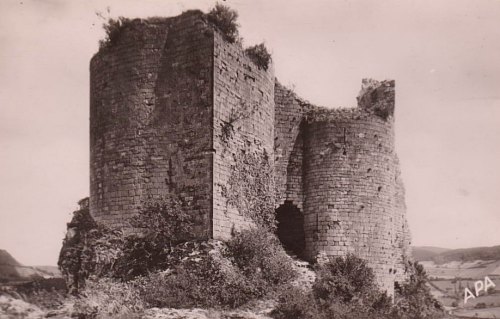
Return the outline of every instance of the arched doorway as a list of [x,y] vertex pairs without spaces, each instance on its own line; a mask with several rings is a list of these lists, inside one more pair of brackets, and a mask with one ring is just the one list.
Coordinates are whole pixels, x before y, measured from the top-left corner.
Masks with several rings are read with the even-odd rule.
[[277,235],[286,250],[302,258],[304,252],[305,244],[304,221],[304,217],[298,208],[290,201],[285,201],[285,203],[276,209],[276,219],[278,223],[277,228]]

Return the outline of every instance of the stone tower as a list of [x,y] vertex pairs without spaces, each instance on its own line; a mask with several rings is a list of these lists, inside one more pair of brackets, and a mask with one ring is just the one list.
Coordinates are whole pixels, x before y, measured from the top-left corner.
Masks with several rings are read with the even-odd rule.
[[190,11],[176,17],[133,21],[123,26],[118,36],[92,58],[90,66],[90,212],[97,221],[115,227],[127,227],[127,219],[141,211],[145,201],[172,194],[181,198],[196,224],[193,236],[199,239],[227,239],[234,229],[247,228],[261,222],[255,212],[259,208],[276,209],[279,237],[286,248],[305,258],[313,260],[322,255],[333,256],[353,253],[367,260],[375,271],[379,283],[390,292],[403,274],[403,264],[409,248],[409,234],[405,216],[404,194],[394,147],[394,81],[364,81],[357,107],[352,109],[328,109],[315,106],[299,98],[275,80],[272,66],[266,70],[255,65],[237,44],[230,44],[206,22],[201,11]]

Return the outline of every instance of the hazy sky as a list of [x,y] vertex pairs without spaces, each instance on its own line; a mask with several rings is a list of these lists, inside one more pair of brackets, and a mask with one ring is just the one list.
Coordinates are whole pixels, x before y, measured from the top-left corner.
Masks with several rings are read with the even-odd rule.
[[[282,83],[293,86],[298,94],[316,104],[332,107],[355,105],[362,78],[396,79],[396,138],[407,194],[408,215],[414,245],[431,245],[453,248],[500,244],[500,1],[475,0],[377,1],[326,0],[316,1],[278,0],[226,0],[226,4],[238,10],[245,44],[250,45],[264,41],[273,52],[276,74]],[[95,15],[138,17],[176,15],[187,9],[199,8],[205,11],[214,5],[215,1],[131,0],[102,1],[70,0],[0,0],[0,249],[6,249],[24,264],[55,264],[67,224],[78,200],[89,194],[89,124],[89,60],[97,50],[98,40],[103,38],[102,19]]]

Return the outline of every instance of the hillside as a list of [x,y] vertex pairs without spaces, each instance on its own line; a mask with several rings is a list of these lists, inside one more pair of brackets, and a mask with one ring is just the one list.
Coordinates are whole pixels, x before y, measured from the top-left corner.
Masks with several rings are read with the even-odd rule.
[[14,259],[6,250],[0,249],[0,265],[5,265],[20,266],[21,264]]
[[435,247],[424,246],[420,247],[413,247],[413,257],[418,261],[432,261],[438,264],[442,264],[455,261],[460,262],[472,262],[478,260],[488,261],[500,260],[500,246],[467,248],[461,249],[450,249]]
[[41,266],[37,267],[25,266],[21,264],[8,252],[6,250],[0,249],[0,283],[5,283],[15,281],[21,281],[39,278],[59,277],[60,273],[56,266]]
[[432,258],[438,255],[447,251],[450,251],[450,249],[438,247],[428,246],[422,246],[418,247],[412,247],[412,255],[415,260],[420,261],[425,261],[432,260]]
[[6,282],[14,280],[19,280],[20,276],[16,269],[17,267],[22,266],[5,250],[0,249],[0,282]]
[[433,261],[439,264],[455,261],[468,262],[478,260],[500,260],[500,246],[495,246],[491,247],[481,247],[462,249],[458,249],[446,251],[439,254],[433,257]]

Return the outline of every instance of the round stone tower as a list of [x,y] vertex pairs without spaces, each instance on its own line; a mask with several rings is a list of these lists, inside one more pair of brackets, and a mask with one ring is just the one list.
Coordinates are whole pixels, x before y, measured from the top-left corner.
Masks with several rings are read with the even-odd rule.
[[401,258],[402,250],[397,246],[402,242],[401,233],[397,228],[401,226],[401,204],[397,195],[399,190],[396,183],[399,171],[394,146],[393,112],[394,108],[394,81],[376,82],[364,81],[364,86],[358,100],[358,109],[317,109],[307,114],[304,135],[304,225],[306,240],[306,255],[310,258],[315,258],[319,255],[340,256],[351,253],[366,260],[373,269],[381,286],[392,293],[396,273],[401,270]]
[[90,69],[90,212],[96,220],[113,227],[130,227],[128,221],[131,216],[137,213],[146,201],[159,199],[168,194],[174,193],[180,196],[195,217],[197,226],[194,232],[201,238],[208,238],[210,230],[210,203],[212,185],[211,172],[212,155],[209,151],[212,147],[212,82],[213,30],[207,26],[200,11],[192,11],[173,18],[124,20],[98,52],[91,60]]

